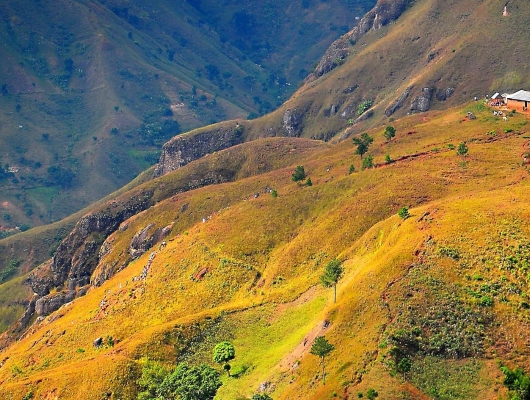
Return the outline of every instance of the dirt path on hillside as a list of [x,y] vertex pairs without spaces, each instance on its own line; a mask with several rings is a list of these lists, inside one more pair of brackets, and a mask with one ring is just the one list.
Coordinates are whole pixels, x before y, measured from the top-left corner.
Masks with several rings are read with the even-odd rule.
[[[324,333],[330,325],[328,321],[319,321],[306,335],[303,340],[282,359],[279,364],[280,370],[284,372],[289,370],[294,371],[297,366],[299,361],[305,354],[309,352],[312,344],[315,338],[324,334]],[[277,318],[287,310],[293,307],[299,306],[313,299],[317,294],[317,286],[313,286],[303,293],[297,298],[291,302],[280,304],[276,307],[273,318]]]
[[298,367],[298,362],[303,356],[309,352],[314,341],[316,337],[324,335],[324,332],[328,329],[330,325],[328,321],[321,321],[314,326],[308,333],[305,337],[303,341],[296,346],[288,355],[281,360],[279,365],[281,371],[285,371],[289,370],[293,371]]

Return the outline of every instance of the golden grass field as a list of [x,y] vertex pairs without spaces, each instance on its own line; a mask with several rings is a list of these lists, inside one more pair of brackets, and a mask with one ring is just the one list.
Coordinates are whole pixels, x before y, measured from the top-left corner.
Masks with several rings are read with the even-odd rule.
[[[234,154],[254,154],[237,180],[165,197],[174,183],[207,163],[226,162],[222,151],[144,185],[158,187],[160,202],[125,222],[107,241],[111,251],[101,259],[100,267],[123,262],[132,236],[151,223],[156,227],[174,226],[164,248],[159,243],[103,284],[35,324],[22,339],[0,353],[0,398],[22,399],[31,392],[37,399],[134,399],[143,356],[169,365],[182,361],[211,364],[212,348],[221,340],[230,340],[236,349],[231,378],[225,377],[216,399],[248,399],[266,381],[273,399],[312,399],[353,398],[373,387],[383,399],[488,399],[507,398],[497,362],[528,369],[527,253],[529,208],[528,169],[522,162],[530,140],[527,117],[515,113],[507,122],[492,117],[489,109],[475,102],[443,112],[431,112],[395,120],[396,137],[388,144],[382,136],[383,127],[367,131],[376,139],[370,149],[376,168],[363,170],[351,139],[330,146],[304,139],[268,139],[241,145]],[[392,373],[390,340],[398,330],[408,331],[417,325],[422,330],[418,341],[434,350],[429,354],[415,353],[409,373]],[[302,342],[322,333],[336,347],[326,361],[327,381],[323,386],[317,359]],[[338,286],[338,301],[334,305],[332,291],[318,285],[325,264],[334,256],[344,261],[345,273]],[[310,187],[291,182],[294,166],[303,164],[314,185]],[[136,281],[152,252],[156,253],[145,281]],[[468,156],[458,156],[453,146],[467,142]],[[272,160],[264,173],[254,173],[261,159]],[[96,349],[92,343],[98,337],[115,342]],[[406,205],[412,216],[404,221],[396,213]],[[476,113],[477,120],[466,120],[467,110]],[[267,189],[276,189],[279,197],[273,198]],[[386,153],[396,162],[385,163]],[[356,172],[347,173],[352,163]]]

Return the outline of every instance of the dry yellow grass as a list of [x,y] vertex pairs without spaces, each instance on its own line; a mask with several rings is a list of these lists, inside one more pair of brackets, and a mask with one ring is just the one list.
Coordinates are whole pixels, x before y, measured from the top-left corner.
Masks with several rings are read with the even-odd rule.
[[[228,338],[236,345],[237,356],[232,365],[239,378],[225,379],[217,399],[249,398],[263,382],[271,382],[273,399],[322,399],[350,395],[375,387],[381,398],[422,398],[429,391],[412,383],[417,371],[405,383],[400,375],[391,375],[386,363],[388,349],[380,346],[393,331],[406,323],[396,316],[406,315],[409,286],[415,283],[423,293],[431,293],[427,276],[444,284],[433,296],[457,290],[460,302],[494,316],[498,324],[488,324],[478,366],[471,367],[467,359],[435,364],[451,373],[462,363],[477,381],[463,382],[460,390],[472,390],[483,398],[493,398],[500,385],[492,360],[497,357],[510,365],[528,366],[525,329],[529,316],[525,307],[526,281],[510,269],[500,269],[497,244],[508,234],[510,244],[519,245],[528,238],[528,173],[521,156],[527,143],[525,116],[516,115],[507,123],[491,118],[490,113],[473,103],[458,109],[409,117],[395,122],[397,137],[387,144],[380,128],[368,132],[376,139],[371,149],[377,168],[362,171],[351,140],[299,153],[290,167],[281,164],[264,173],[187,192],[163,199],[182,171],[147,184],[157,186],[160,202],[127,221],[127,229],[110,237],[111,250],[101,263],[123,262],[132,236],[152,222],[157,228],[174,224],[165,248],[156,246],[100,286],[40,322],[21,340],[0,354],[0,396],[21,397],[31,390],[36,397],[100,399],[110,393],[112,398],[134,398],[139,358],[146,356],[169,364],[181,360],[209,362],[214,343]],[[296,353],[303,339],[325,320],[331,323],[323,332],[336,348],[327,362],[328,381],[324,387],[317,377],[318,359],[307,352]],[[332,304],[332,293],[317,284],[325,262],[336,256],[343,260],[346,272],[339,284],[338,304]],[[291,182],[292,168],[302,163],[314,183],[310,188]],[[134,280],[146,265],[151,252],[157,252],[145,283]],[[450,146],[465,141],[469,146],[469,156],[460,158]],[[301,357],[298,367],[293,371],[281,362],[294,352]],[[98,337],[112,337],[115,345],[96,349],[91,343]],[[456,261],[440,254],[440,247],[456,249],[461,257]],[[493,296],[494,306],[480,309],[481,295]],[[410,207],[411,218],[403,221],[396,214],[402,206]],[[483,292],[483,285],[495,285],[504,277],[496,294]],[[468,108],[478,115],[476,121],[463,121]],[[284,147],[268,146],[266,154],[272,156]],[[422,365],[433,360],[418,357],[415,366]],[[266,188],[276,188],[280,196],[273,198]],[[396,162],[385,164],[384,155],[389,153]],[[518,286],[519,291],[509,292],[510,283]],[[347,174],[352,162],[357,172]]]

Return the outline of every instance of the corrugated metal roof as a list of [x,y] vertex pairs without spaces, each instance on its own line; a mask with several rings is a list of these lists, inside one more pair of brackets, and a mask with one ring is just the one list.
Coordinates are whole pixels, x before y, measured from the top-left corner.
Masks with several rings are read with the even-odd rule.
[[499,97],[499,93],[497,92],[490,98],[495,99],[498,97]]
[[520,90],[512,94],[507,95],[507,99],[522,101],[530,101],[530,92],[528,91]]

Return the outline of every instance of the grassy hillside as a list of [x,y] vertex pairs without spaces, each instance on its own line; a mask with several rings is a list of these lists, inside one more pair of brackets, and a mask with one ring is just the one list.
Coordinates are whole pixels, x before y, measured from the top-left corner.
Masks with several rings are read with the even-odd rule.
[[[383,124],[411,113],[420,113],[410,109],[415,98],[430,92],[430,109],[444,109],[471,100],[476,96],[481,99],[496,92],[512,92],[530,86],[529,74],[521,56],[530,42],[527,31],[522,28],[530,11],[528,3],[524,1],[513,1],[507,5],[509,16],[503,16],[504,5],[492,0],[447,2],[435,0],[421,0],[413,3],[397,20],[377,29],[371,29],[358,40],[353,40],[351,31],[341,39],[347,56],[336,60],[334,69],[318,78],[307,82],[273,115],[264,120],[264,126],[275,127],[279,131],[284,114],[288,109],[298,115],[297,133],[306,137],[329,140],[361,132],[366,129]],[[385,115],[385,111],[403,95],[402,105],[391,115]],[[357,121],[364,104],[372,104],[362,120]]]
[[[528,370],[526,284],[528,172],[522,161],[529,139],[527,117],[515,113],[507,122],[494,117],[480,102],[443,112],[432,112],[395,121],[396,138],[386,143],[381,128],[368,131],[376,140],[370,149],[376,167],[363,170],[352,141],[316,148],[288,167],[172,196],[127,221],[107,242],[108,251],[100,265],[118,262],[128,247],[132,236],[147,226],[174,226],[165,247],[158,244],[102,285],[42,320],[21,340],[1,353],[0,391],[4,397],[21,398],[31,392],[37,398],[136,398],[143,357],[169,365],[179,361],[211,363],[212,346],[225,339],[234,342],[237,354],[230,378],[225,377],[216,399],[250,398],[264,382],[273,399],[355,398],[373,388],[381,398],[497,398],[506,394],[497,362]],[[335,256],[344,262],[345,274],[339,283],[338,300],[334,305],[332,291],[318,285],[325,264]],[[317,358],[308,351],[314,337],[323,334],[336,347],[326,362],[327,382],[323,386]],[[295,165],[303,165],[314,185],[298,185],[290,179]],[[277,157],[285,152],[285,139],[270,140],[263,157]],[[167,191],[176,171],[152,182]],[[458,156],[455,147],[466,141],[469,155]],[[405,205],[412,216],[403,220],[396,213]],[[149,263],[146,281],[135,279]],[[100,336],[106,345],[96,349],[91,343]],[[297,151],[296,139],[290,139],[289,154]],[[467,110],[476,113],[477,120],[466,119]],[[243,145],[251,148],[262,141]],[[267,189],[276,189],[277,198]]]
[[[57,221],[90,204],[127,183],[145,169],[157,161],[162,143],[178,133],[219,121],[268,112],[282,103],[297,87],[304,74],[335,38],[352,27],[356,16],[361,16],[375,1],[344,2],[340,0],[292,2],[289,8],[278,2],[267,2],[267,7],[251,7],[250,3],[245,5],[245,13],[257,22],[244,36],[244,46],[237,41],[244,28],[234,23],[242,4],[234,1],[223,2],[221,14],[216,2],[174,2],[162,0],[148,3],[138,1],[76,1],[38,2],[28,1],[0,2],[2,53],[0,103],[3,112],[0,121],[0,184],[1,190],[0,237],[34,226]],[[268,20],[267,13],[275,13],[278,22],[273,26],[260,22]],[[277,35],[278,41],[270,44],[270,35]]]

